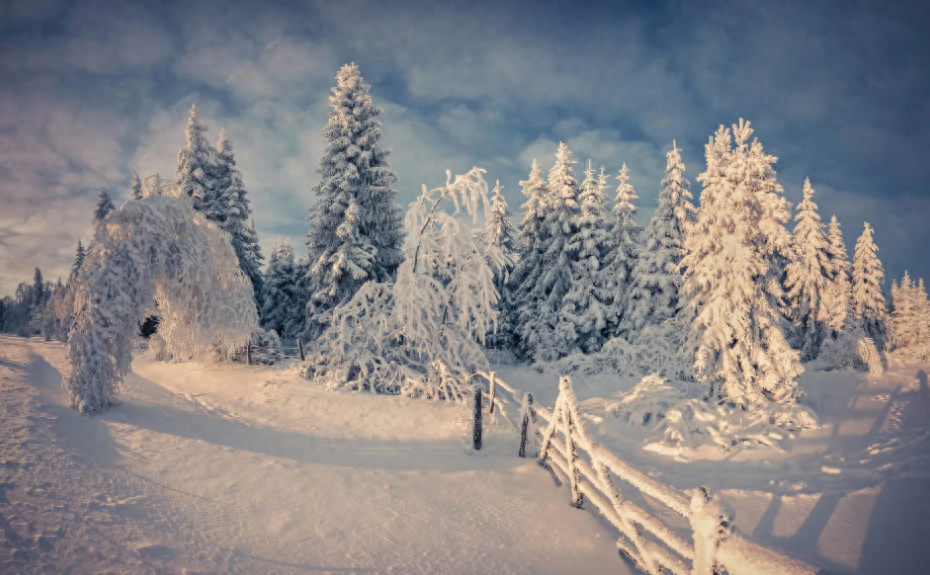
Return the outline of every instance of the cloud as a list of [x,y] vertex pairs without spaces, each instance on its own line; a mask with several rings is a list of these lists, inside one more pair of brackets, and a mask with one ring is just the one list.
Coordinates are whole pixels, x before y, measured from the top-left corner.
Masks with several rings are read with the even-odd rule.
[[641,219],[651,214],[671,140],[678,139],[695,193],[707,134],[742,117],[751,120],[767,150],[779,156],[779,177],[794,200],[806,175],[814,181],[823,213],[834,211],[851,228],[870,216],[889,272],[907,265],[915,275],[930,276],[930,267],[912,246],[928,245],[925,227],[915,216],[925,209],[930,172],[920,152],[930,147],[930,123],[928,13],[907,3],[849,5],[840,19],[827,4],[734,2],[559,7],[521,2],[439,3],[413,0],[402,3],[337,2],[266,2],[260,11],[241,1],[147,4],[10,0],[0,5],[0,188],[4,209],[0,219],[0,293],[8,293],[39,264],[49,277],[68,269],[74,242],[86,231],[98,186],[125,193],[130,169],[172,177],[190,103],[198,103],[214,140],[223,126],[231,133],[266,254],[278,234],[302,244],[328,111],[327,101],[337,68],[349,60],[359,63],[377,105],[383,106],[383,144],[390,149],[401,204],[412,202],[422,184],[442,185],[446,168],[460,174],[475,164],[487,168],[489,182],[500,179],[512,208],[522,201],[518,184],[536,156],[547,171],[559,140],[567,142],[581,165],[588,157],[614,174],[625,161],[641,200]]

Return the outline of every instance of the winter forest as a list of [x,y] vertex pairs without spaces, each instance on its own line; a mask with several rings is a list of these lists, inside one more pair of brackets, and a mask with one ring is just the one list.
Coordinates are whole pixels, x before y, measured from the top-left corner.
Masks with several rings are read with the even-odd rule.
[[[758,459],[785,457],[785,476],[807,477],[788,458],[798,437],[820,437],[836,416],[837,394],[850,381],[883,381],[907,366],[930,363],[930,302],[922,277],[886,278],[869,222],[841,221],[818,208],[817,181],[804,180],[801,203],[792,206],[778,180],[777,163],[748,119],[728,118],[708,137],[701,166],[685,166],[676,140],[668,143],[655,213],[644,227],[636,216],[643,205],[630,180],[638,166],[619,156],[607,167],[575,155],[565,142],[533,162],[520,187],[523,205],[509,206],[499,179],[479,166],[434,166],[446,181],[401,207],[389,150],[382,146],[378,101],[355,64],[346,64],[336,74],[316,184],[306,191],[308,220],[305,246],[263,237],[261,248],[248,193],[250,178],[237,167],[234,144],[225,131],[204,124],[197,107],[191,107],[174,175],[134,173],[125,190],[100,190],[95,211],[87,216],[89,242],[76,241],[70,276],[52,280],[36,267],[34,276],[0,301],[0,327],[10,343],[14,336],[64,344],[61,382],[81,425],[134,416],[135,363],[147,374],[172,369],[257,369],[267,378],[290,377],[340,398],[394,396],[440,407],[463,437],[480,433],[481,410],[487,427],[512,417],[539,457],[564,458],[567,472],[551,471],[571,488],[573,506],[601,508],[579,478],[588,473],[598,488],[621,479],[648,493],[647,483],[612,466],[604,448],[636,467],[679,465],[656,481],[696,488],[710,468],[685,463],[727,461],[726,473],[740,473],[729,459],[745,452]],[[716,534],[723,507],[689,501],[695,548],[672,560],[640,540],[648,530],[675,550],[676,535],[663,535],[614,496],[605,524],[619,525],[621,554],[643,573],[742,571],[754,558],[732,559]],[[771,548],[789,547],[800,562],[856,570],[856,566],[772,538],[764,540]],[[882,449],[926,449],[926,431],[908,431]],[[212,409],[192,389],[175,392],[199,410]],[[828,475],[846,464],[816,460],[814,476]],[[590,469],[575,468],[576,449],[590,454]],[[494,400],[513,384],[513,406]],[[528,389],[534,392],[543,419],[537,425]],[[565,447],[550,448],[552,434],[564,433]],[[596,413],[574,393],[584,398],[600,396]]]

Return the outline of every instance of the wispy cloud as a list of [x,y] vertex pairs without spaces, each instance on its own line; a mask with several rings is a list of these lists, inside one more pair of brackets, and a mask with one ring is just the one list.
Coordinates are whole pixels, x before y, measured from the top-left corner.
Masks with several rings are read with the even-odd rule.
[[843,221],[850,249],[866,218],[873,224],[888,273],[930,276],[930,266],[917,250],[930,244],[930,233],[918,215],[927,213],[929,169],[921,153],[930,147],[930,117],[926,12],[904,2],[885,8],[873,3],[748,2],[542,5],[519,2],[474,3],[268,2],[259,9],[247,2],[128,3],[103,0],[73,2],[11,0],[0,5],[0,293],[8,293],[38,265],[51,277],[66,275],[76,240],[88,230],[97,187],[104,186],[123,198],[131,169],[172,177],[189,105],[199,105],[215,139],[221,127],[229,130],[253,205],[257,227],[266,251],[280,234],[302,244],[328,110],[327,100],[336,70],[345,61],[359,62],[377,104],[383,107],[384,144],[391,148],[402,204],[412,201],[422,184],[441,185],[446,168],[460,173],[477,164],[488,169],[489,180],[500,179],[512,208],[521,205],[518,183],[535,157],[547,168],[559,140],[570,144],[581,169],[588,157],[614,174],[626,161],[646,219],[652,213],[668,147],[677,138],[692,181],[702,168],[704,142],[718,124],[749,118],[768,151],[780,157],[778,170],[789,197],[797,200],[804,176],[812,177],[825,220],[833,212]]

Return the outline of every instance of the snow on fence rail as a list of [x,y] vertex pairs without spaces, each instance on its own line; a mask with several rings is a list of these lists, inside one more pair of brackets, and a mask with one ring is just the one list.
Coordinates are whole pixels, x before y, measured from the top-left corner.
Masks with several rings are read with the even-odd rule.
[[[656,575],[670,572],[676,575],[712,575],[724,571],[732,575],[815,575],[819,569],[748,540],[730,528],[729,519],[718,501],[711,497],[707,487],[698,488],[690,495],[660,483],[631,467],[592,439],[582,422],[569,376],[560,377],[558,397],[552,410],[533,404],[532,393],[523,394],[498,378],[493,372],[474,374],[488,381],[490,414],[497,412],[520,433],[519,456],[524,458],[530,445],[538,445],[539,463],[570,488],[572,506],[582,509],[586,500],[595,506],[602,516],[620,532],[617,548],[647,574]],[[522,408],[516,424],[507,415],[505,409],[508,401],[496,393],[498,388],[505,389]],[[678,527],[668,525],[667,513],[652,513],[647,508],[664,507],[685,519]],[[536,427],[537,418],[547,424],[543,430]],[[638,504],[625,494],[641,499],[645,506]],[[690,540],[682,536],[682,532],[689,533]],[[627,494],[619,487],[628,485]]]
[[276,348],[268,348],[255,345],[249,342],[246,349],[246,363],[249,365],[256,361],[260,363],[271,364],[284,360],[295,360],[304,361],[305,357],[303,346],[301,341],[297,340],[297,346],[283,346]]

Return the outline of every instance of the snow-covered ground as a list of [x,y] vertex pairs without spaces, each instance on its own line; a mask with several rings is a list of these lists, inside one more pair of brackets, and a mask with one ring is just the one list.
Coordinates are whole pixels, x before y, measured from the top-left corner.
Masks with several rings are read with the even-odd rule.
[[96,417],[81,416],[70,408],[60,378],[67,368],[62,345],[0,335],[0,573],[135,573],[245,573],[495,573],[625,573],[611,535],[591,513],[570,508],[567,495],[538,464],[513,457],[515,437],[501,429],[490,429],[484,450],[472,455],[467,448],[463,408],[396,397],[327,391],[286,371],[236,365],[206,367],[136,361],[122,393],[122,404]]
[[[930,388],[928,384],[929,365],[894,366],[882,377],[872,377],[860,372],[807,372],[798,380],[823,425],[821,429],[805,431],[781,443],[784,452],[760,448],[729,453],[710,446],[682,453],[678,460],[642,449],[649,429],[629,424],[605,412],[605,406],[620,392],[627,391],[637,382],[631,379],[574,377],[574,386],[588,431],[618,456],[663,483],[685,490],[706,484],[727,503],[740,531],[761,543],[784,550],[833,571],[869,574],[925,574],[930,572]],[[500,378],[517,388],[532,392],[541,403],[552,406],[558,393],[557,377],[535,373],[523,367],[496,366]]]
[[[626,573],[629,568],[618,558],[610,531],[590,512],[570,508],[567,495],[540,466],[513,456],[514,434],[502,426],[489,426],[484,451],[469,453],[464,408],[401,397],[326,391],[286,370],[232,365],[163,364],[137,359],[122,392],[122,404],[98,417],[80,416],[67,406],[67,395],[59,383],[67,365],[62,345],[0,335],[0,573]],[[705,484],[724,498],[741,533],[837,572],[923,574],[930,562],[930,366],[896,367],[879,379],[856,373],[806,373],[800,381],[824,426],[784,441],[785,453],[762,449],[723,454],[714,448],[683,453],[679,460],[642,450],[644,431],[604,413],[604,403],[636,382],[611,378],[574,379],[588,429],[617,455],[662,482],[684,490]],[[551,407],[557,392],[556,377],[499,365],[499,377]]]

